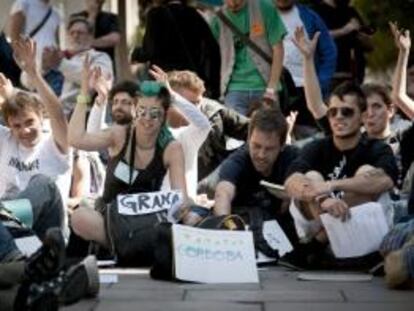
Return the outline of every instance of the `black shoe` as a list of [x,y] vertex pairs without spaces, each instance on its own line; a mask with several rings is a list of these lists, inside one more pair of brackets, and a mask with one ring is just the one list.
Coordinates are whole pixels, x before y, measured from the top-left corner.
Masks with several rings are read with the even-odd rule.
[[16,299],[15,310],[46,311],[53,311],[58,310],[59,305],[67,305],[75,303],[84,298],[97,296],[99,289],[99,274],[95,256],[87,256],[84,260],[77,264],[71,266],[66,270],[61,270],[57,277],[46,281],[38,282],[24,282],[19,289],[18,295]]
[[63,265],[65,257],[65,242],[61,230],[58,228],[51,228],[46,233],[42,247],[26,260],[25,273],[26,277],[29,282],[41,283],[43,281],[49,280],[57,276]]
[[98,296],[100,284],[99,279],[99,272],[96,259],[92,254],[79,263],[71,266],[65,272],[63,276],[61,289],[59,293],[59,302],[64,305],[72,304],[84,298]]

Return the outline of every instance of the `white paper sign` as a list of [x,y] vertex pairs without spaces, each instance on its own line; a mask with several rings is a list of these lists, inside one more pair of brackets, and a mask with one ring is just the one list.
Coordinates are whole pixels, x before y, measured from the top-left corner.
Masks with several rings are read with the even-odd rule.
[[378,250],[381,242],[383,238],[389,230],[384,211],[381,204],[375,202],[371,202],[350,208],[350,219],[344,222],[327,214],[322,214],[321,219],[328,236],[332,250],[337,258],[347,258],[363,256]]
[[175,210],[182,205],[183,199],[181,191],[161,191],[157,192],[153,192],[135,194],[117,195],[118,211],[119,213],[125,215],[142,215],[156,213],[162,211],[171,209]]
[[18,238],[14,240],[18,249],[19,249],[22,254],[28,257],[30,256],[38,250],[42,245],[42,243],[37,236],[32,236],[28,237]]
[[271,220],[269,221],[264,221],[262,231],[263,229],[263,235],[265,239],[271,248],[278,251],[281,258],[285,254],[290,252],[294,249],[288,238],[276,220]]
[[258,277],[253,240],[253,234],[249,231],[235,231],[213,230],[202,229],[179,225],[173,225],[173,237],[175,268],[175,273],[177,278],[182,280],[205,283],[258,283]]

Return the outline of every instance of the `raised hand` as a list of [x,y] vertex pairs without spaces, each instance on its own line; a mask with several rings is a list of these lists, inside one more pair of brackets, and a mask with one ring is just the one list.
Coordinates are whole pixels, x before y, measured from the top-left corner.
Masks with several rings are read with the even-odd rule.
[[4,98],[2,99],[4,100],[13,96],[14,88],[10,80],[5,76],[1,73],[0,74],[0,97]]
[[313,58],[316,48],[317,44],[320,34],[320,32],[316,32],[314,36],[310,41],[306,38],[305,34],[304,29],[303,27],[297,27],[295,30],[294,34],[294,38],[292,38],[292,41],[300,51],[305,58]]
[[81,77],[81,90],[80,94],[83,95],[88,95],[90,90],[90,79],[92,75],[91,61],[90,58],[89,53],[86,53],[83,63],[83,67]]
[[159,67],[155,65],[152,65],[150,70],[148,71],[157,82],[163,83],[170,93],[171,93],[172,90],[169,83],[168,78],[168,74]]
[[409,30],[399,29],[398,24],[397,22],[389,22],[390,29],[393,35],[395,44],[398,48],[399,49],[405,51],[409,51],[411,47],[411,43],[410,32]]
[[37,49],[35,41],[29,38],[25,38],[21,36],[18,40],[13,41],[12,44],[14,55],[14,57],[19,67],[29,75],[34,75],[38,73],[38,70],[36,60],[36,49]]
[[97,67],[92,70],[92,71],[90,79],[90,85],[97,93],[96,104],[101,105],[107,102],[109,92],[112,85],[112,79],[104,76],[104,75],[101,68]]

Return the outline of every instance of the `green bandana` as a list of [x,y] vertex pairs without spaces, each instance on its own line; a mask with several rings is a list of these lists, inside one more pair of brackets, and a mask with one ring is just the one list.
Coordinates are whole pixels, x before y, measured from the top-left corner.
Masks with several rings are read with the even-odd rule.
[[165,87],[164,83],[161,83],[156,81],[152,81],[146,80],[147,81],[142,81],[140,84],[140,90],[141,94],[145,97],[151,97],[156,96],[159,94],[162,87]]

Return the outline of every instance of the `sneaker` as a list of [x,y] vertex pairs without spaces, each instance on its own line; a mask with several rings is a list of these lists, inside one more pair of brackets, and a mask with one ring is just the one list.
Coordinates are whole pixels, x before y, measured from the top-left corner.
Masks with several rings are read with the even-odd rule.
[[59,228],[52,228],[47,231],[43,242],[43,246],[26,260],[25,272],[27,279],[33,282],[41,283],[43,281],[51,279],[57,276],[63,265],[65,257],[65,244],[63,234]]
[[72,265],[64,274],[62,281],[62,286],[59,295],[59,299],[60,303],[66,305],[74,303],[83,298],[91,297],[95,297],[98,295],[100,286],[99,277],[99,272],[96,257],[92,255],[88,256],[82,261],[76,265]]
[[385,259],[385,263],[384,267],[385,273],[385,279],[387,284],[389,288],[398,288],[405,287],[411,283],[410,280],[414,280],[414,237],[405,243],[401,249],[393,251],[388,254]]
[[22,284],[19,290],[15,305],[15,310],[29,310],[33,311],[42,310],[53,311],[58,310],[59,305],[67,305],[75,303],[84,298],[97,296],[99,289],[99,276],[96,258],[93,256],[87,256],[84,260],[77,264],[70,266],[66,271],[62,269],[56,278],[40,282],[33,282],[27,281]]

